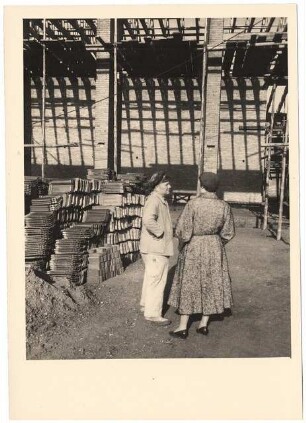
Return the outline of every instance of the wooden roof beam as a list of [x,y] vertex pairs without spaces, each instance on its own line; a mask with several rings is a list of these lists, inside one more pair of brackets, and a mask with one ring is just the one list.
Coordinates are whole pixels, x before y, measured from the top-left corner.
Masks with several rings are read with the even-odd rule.
[[158,19],[160,27],[162,31],[164,37],[167,37],[167,32],[164,24],[163,19]]
[[35,28],[33,28],[29,25],[28,29],[29,31],[36,40],[40,40],[40,37],[38,33],[33,29]]
[[90,27],[94,33],[95,35],[97,31],[97,28],[94,22],[94,19],[85,19],[86,22]]
[[235,29],[237,18],[233,18],[232,22],[231,33],[233,33]]
[[67,21],[71,24],[74,29],[80,34],[82,41],[84,41],[86,43],[90,43],[90,37],[89,37],[85,34],[85,30],[79,26],[79,25],[76,19],[68,19]]
[[183,34],[183,28],[184,28],[181,22],[182,20],[181,18],[177,18],[177,23],[178,29],[181,34]]
[[266,33],[268,32],[260,33],[254,33],[250,32],[250,33],[245,32],[243,33],[238,33],[233,36],[233,35],[229,33],[225,33],[223,38],[224,42],[231,41],[231,42],[240,41],[249,41],[254,37],[262,39],[270,39],[271,42],[274,38],[277,33],[279,38],[280,37],[285,40],[287,39],[287,32],[272,32]]
[[134,31],[131,26],[127,19],[124,19],[123,22],[124,25],[128,31],[130,35],[133,40],[136,40],[137,38]]
[[142,26],[145,32],[146,36],[150,36],[150,34],[151,36],[150,31],[146,23],[145,19],[139,19]]
[[[47,36],[48,35],[50,39],[55,40],[57,39],[57,37],[54,32],[54,31],[51,30],[48,24],[49,19],[48,21],[46,18],[46,26],[45,31]],[[43,22],[42,20],[39,24],[38,22],[39,27],[43,30]]]
[[251,32],[251,31],[253,27],[255,22],[255,18],[251,18],[250,22],[247,29],[247,32]]
[[275,18],[270,18],[269,22],[266,29],[266,32],[270,32],[272,26],[275,20]]
[[63,25],[61,21],[62,20],[57,19],[55,20],[50,20],[51,23],[56,26],[59,31],[68,39],[73,40],[73,38],[71,34]]

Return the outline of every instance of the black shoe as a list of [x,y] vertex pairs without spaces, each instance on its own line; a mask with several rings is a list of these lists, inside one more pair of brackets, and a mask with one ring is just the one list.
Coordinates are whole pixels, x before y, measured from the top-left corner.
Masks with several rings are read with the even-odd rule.
[[170,336],[182,339],[186,339],[188,335],[188,331],[187,329],[185,330],[175,331],[171,331],[169,332]]
[[203,335],[208,335],[209,332],[207,326],[203,326],[203,327],[198,328],[197,327],[196,332]]

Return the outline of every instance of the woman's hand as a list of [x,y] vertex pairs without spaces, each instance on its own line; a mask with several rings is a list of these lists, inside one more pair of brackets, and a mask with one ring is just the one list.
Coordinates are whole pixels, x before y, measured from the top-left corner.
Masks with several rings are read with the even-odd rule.
[[185,242],[183,240],[179,239],[178,248],[179,252],[181,252],[185,245]]

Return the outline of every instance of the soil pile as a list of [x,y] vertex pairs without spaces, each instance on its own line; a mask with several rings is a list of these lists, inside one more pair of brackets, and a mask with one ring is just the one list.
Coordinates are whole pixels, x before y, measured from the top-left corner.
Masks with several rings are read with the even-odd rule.
[[34,268],[30,268],[26,273],[26,325],[27,347],[27,353],[34,348],[42,347],[44,342],[48,337],[48,333],[52,332],[57,327],[62,327],[69,326],[70,319],[81,313],[84,308],[95,305],[96,301],[91,291],[84,286],[74,287],[65,279],[58,280],[54,281],[47,275]]

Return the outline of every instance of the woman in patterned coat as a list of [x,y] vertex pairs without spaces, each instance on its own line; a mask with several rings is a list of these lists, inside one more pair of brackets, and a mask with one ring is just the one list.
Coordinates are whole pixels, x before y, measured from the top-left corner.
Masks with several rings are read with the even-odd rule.
[[170,332],[171,336],[185,339],[188,335],[188,319],[191,314],[202,314],[202,318],[196,333],[204,335],[208,334],[207,326],[210,315],[223,313],[225,309],[232,307],[232,300],[231,284],[224,244],[233,238],[235,234],[233,218],[230,207],[225,201],[218,199],[216,192],[218,185],[218,178],[215,173],[205,172],[200,176],[201,194],[188,202],[179,219],[174,233],[179,240],[179,255],[174,280],[169,297],[168,304],[176,308],[180,315],[180,324],[175,331]]

